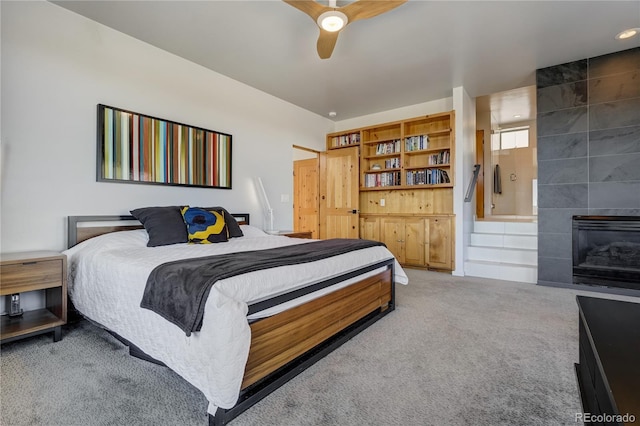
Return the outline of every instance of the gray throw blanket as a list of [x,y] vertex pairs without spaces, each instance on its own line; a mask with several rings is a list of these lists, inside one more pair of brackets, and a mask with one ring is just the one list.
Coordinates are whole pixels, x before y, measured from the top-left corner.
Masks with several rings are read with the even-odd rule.
[[154,268],[148,278],[140,307],[152,310],[179,327],[189,336],[192,332],[200,330],[206,301],[212,286],[219,280],[246,273],[276,267],[311,262],[357,250],[385,244],[376,241],[353,239],[331,239],[269,249],[225,254],[167,262]]

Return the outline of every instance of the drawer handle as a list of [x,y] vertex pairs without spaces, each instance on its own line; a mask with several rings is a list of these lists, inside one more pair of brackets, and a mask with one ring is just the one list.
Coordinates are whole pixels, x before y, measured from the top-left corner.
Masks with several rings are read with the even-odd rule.
[[32,261],[28,262],[23,262],[22,265],[32,265],[38,263],[37,261]]

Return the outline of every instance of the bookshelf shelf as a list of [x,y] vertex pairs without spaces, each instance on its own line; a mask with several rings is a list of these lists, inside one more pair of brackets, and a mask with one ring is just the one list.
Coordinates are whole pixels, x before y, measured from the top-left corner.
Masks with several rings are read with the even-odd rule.
[[388,138],[390,139],[385,139],[372,141],[368,141],[362,142],[362,145],[374,145],[382,143],[394,142],[398,140],[398,138]]
[[411,189],[413,189],[417,187],[421,187],[440,188],[449,188],[453,187],[453,184],[449,183],[443,183],[441,184],[418,184],[408,185],[404,188]]
[[425,135],[430,137],[445,136],[449,135],[451,133],[451,129],[449,128],[450,129],[445,129],[437,131],[430,132],[424,133],[406,134],[405,137],[408,137],[421,136]]
[[401,153],[397,152],[399,153],[382,154],[370,155],[364,156],[361,158],[366,159],[374,159],[389,158],[400,157],[401,155]]
[[450,164],[432,164],[434,165],[422,166],[406,166],[402,169],[409,171],[407,170],[419,170],[437,168],[442,169],[446,169],[450,168]]
[[345,132],[340,132],[334,133],[327,135],[327,149],[337,149],[349,147],[356,146],[360,144],[361,136],[360,131],[350,130]]
[[397,171],[401,171],[401,168],[382,168],[380,169],[371,169],[366,171],[365,173],[370,173],[368,174],[375,173],[390,172]]
[[360,190],[362,192],[376,191],[403,190],[424,189],[429,188],[452,188],[454,184],[450,183],[446,183],[444,184],[424,184],[402,185],[385,186],[373,187],[361,187]]
[[405,151],[404,154],[407,155],[417,155],[433,153],[449,150],[449,148],[427,148],[429,149],[413,150]]

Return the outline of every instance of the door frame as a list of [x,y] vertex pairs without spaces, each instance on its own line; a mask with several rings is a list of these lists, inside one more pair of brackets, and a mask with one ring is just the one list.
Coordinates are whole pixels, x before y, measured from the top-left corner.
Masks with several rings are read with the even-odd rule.
[[[316,213],[315,222],[318,235],[313,238],[319,238],[320,222],[320,157],[321,151],[299,145],[293,144],[291,148],[295,149],[305,151],[315,154],[316,164],[316,171],[318,178],[318,182],[316,190],[317,197],[316,198]],[[294,160],[292,163],[293,189],[293,201],[292,205],[293,215],[293,223],[294,231],[298,231],[295,226],[297,221],[296,218],[296,194],[298,194],[297,182],[295,174],[294,162],[300,160]]]

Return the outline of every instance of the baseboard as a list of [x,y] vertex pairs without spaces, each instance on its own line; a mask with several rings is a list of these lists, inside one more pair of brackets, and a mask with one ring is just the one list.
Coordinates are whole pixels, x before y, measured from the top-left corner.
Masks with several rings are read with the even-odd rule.
[[562,283],[538,280],[537,284],[543,286],[549,287],[564,288],[583,291],[598,293],[611,294],[627,296],[640,297],[640,290],[628,289],[624,288],[589,285],[582,284]]

